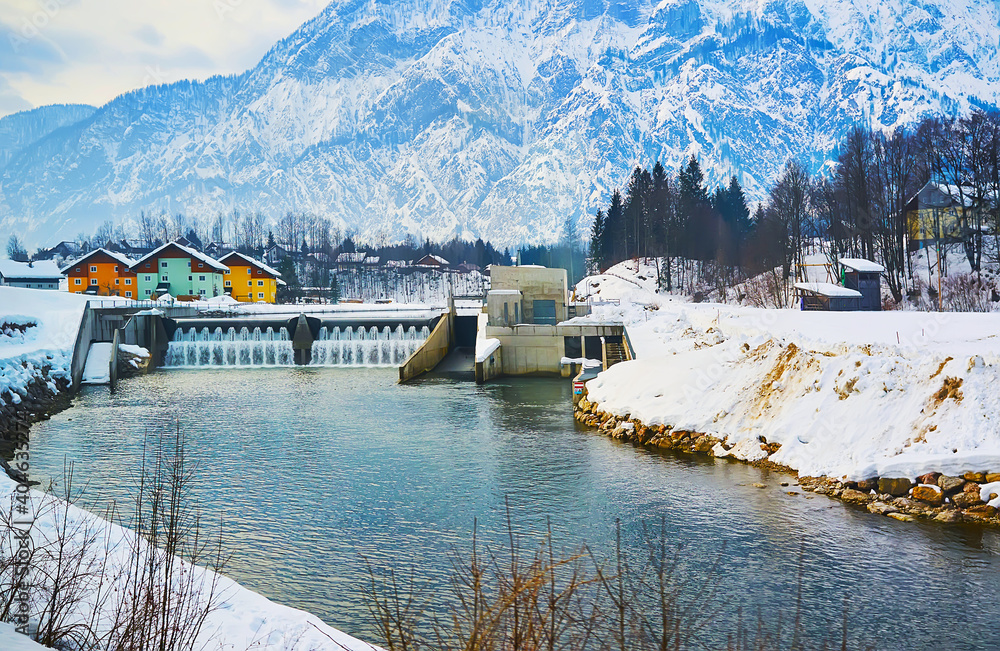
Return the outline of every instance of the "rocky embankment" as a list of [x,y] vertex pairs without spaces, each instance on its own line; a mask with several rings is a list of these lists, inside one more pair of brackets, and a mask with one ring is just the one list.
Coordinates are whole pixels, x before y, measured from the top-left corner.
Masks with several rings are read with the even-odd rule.
[[[948,523],[968,522],[1000,526],[1000,512],[993,504],[1000,503],[1000,473],[971,469],[957,477],[934,472],[915,477],[874,477],[859,481],[840,480],[827,477],[798,477],[799,485],[805,490],[829,496],[866,508],[870,512],[903,521],[925,518]],[[614,439],[649,447],[732,459],[797,475],[796,470],[768,461],[767,457],[780,449],[780,444],[767,441],[762,437],[749,444],[744,441],[732,447],[718,437],[689,431],[675,430],[669,425],[648,426],[628,415],[618,416],[601,410],[600,406],[584,397],[575,407],[575,419],[598,429]]]
[[51,415],[70,406],[70,381],[64,374],[52,372],[51,367],[43,366],[36,369],[33,377],[21,391],[7,390],[0,394],[0,439],[8,446],[12,446],[17,433],[23,433],[32,423],[48,419]]

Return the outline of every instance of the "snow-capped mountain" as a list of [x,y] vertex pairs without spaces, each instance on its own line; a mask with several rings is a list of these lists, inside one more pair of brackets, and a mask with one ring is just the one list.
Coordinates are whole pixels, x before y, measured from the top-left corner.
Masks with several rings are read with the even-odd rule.
[[658,158],[670,167],[696,152],[715,182],[735,172],[758,198],[789,156],[801,157],[817,169],[849,126],[860,121],[887,127],[908,123],[929,112],[951,112],[1000,101],[1000,11],[995,0],[491,0],[337,0],[266,54],[257,66],[241,75],[145,88],[121,96],[91,114],[40,139],[0,140],[0,230],[21,231],[30,245],[72,236],[110,217],[126,221],[144,210],[182,211],[205,217],[229,208],[258,209],[275,218],[286,210],[321,211],[364,236],[419,237],[481,236],[501,244],[554,239],[567,219],[576,219],[582,231],[635,164],[649,165]]

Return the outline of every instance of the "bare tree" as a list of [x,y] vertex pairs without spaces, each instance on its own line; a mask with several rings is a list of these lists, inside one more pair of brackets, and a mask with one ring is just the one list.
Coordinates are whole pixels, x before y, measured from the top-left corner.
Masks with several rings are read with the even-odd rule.
[[12,234],[9,238],[7,244],[7,252],[8,258],[12,260],[24,262],[28,261],[28,255],[27,251],[16,234]]

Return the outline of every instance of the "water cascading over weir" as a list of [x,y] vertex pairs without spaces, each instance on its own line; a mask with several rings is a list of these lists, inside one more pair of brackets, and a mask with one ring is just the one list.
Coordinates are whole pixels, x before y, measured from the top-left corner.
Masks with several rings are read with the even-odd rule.
[[430,325],[418,323],[377,324],[373,323],[323,323],[318,319],[301,316],[282,325],[277,323],[200,323],[196,320],[177,324],[165,354],[163,366],[168,368],[225,367],[267,367],[301,365],[328,367],[395,367],[406,361],[426,340],[430,332]]

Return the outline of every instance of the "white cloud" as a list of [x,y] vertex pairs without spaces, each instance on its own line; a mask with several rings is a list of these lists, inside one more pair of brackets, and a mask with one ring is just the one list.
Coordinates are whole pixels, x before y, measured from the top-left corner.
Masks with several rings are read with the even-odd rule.
[[7,98],[21,98],[22,102],[0,102],[0,116],[21,108],[57,103],[82,103],[100,105],[122,93],[152,83],[167,83],[183,79],[203,79],[215,74],[239,73],[253,66],[272,45],[324,8],[326,0],[114,0],[3,0],[0,4],[0,87]]

